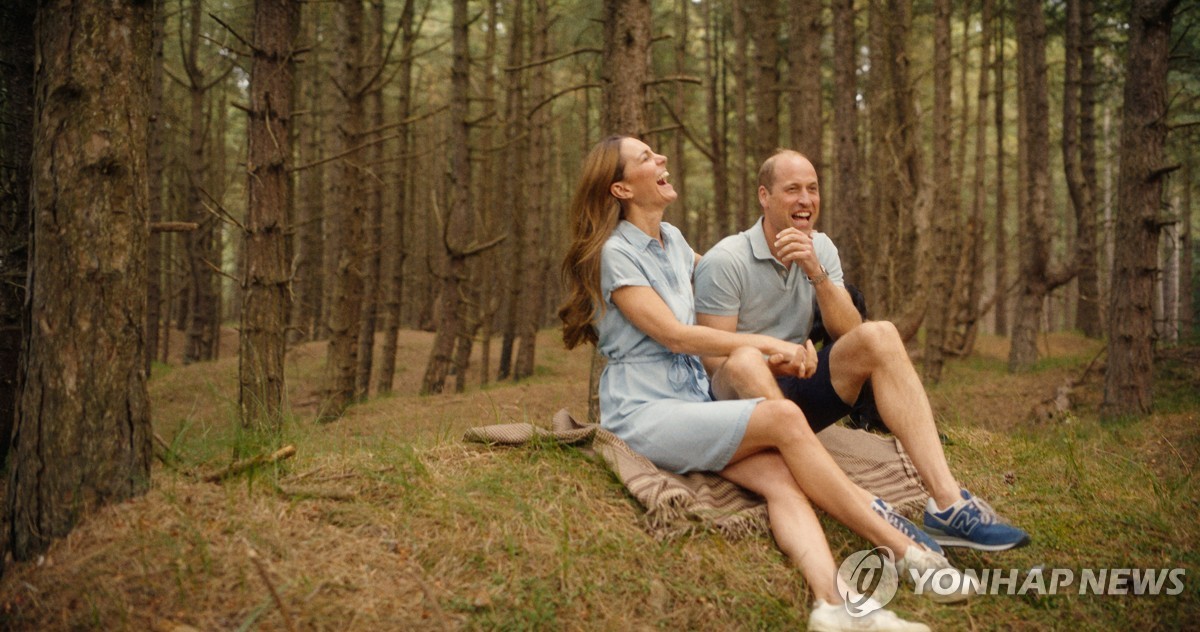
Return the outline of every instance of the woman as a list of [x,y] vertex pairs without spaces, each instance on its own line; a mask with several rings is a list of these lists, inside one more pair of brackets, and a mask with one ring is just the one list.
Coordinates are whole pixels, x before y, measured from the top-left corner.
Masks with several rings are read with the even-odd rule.
[[708,378],[697,356],[729,356],[739,362],[755,362],[770,373],[764,357],[778,370],[809,378],[816,369],[816,354],[810,342],[803,346],[761,335],[731,333],[695,325],[691,277],[698,258],[676,228],[662,221],[665,208],[678,196],[667,179],[666,159],[633,137],[612,137],[600,142],[588,155],[571,207],[574,236],[563,264],[570,294],[559,312],[568,349],[590,341],[609,360],[600,381],[601,424],[660,467],[675,472],[712,471],[766,498],[772,532],[779,546],[800,569],[817,599],[809,619],[809,629],[928,630],[924,625],[904,621],[881,609],[863,619],[849,616],[837,584],[836,565],[810,500],[872,542],[901,553],[900,572],[950,568],[944,557],[921,546],[870,507],[876,498],[850,481],[817,440],[796,404],[783,399],[711,401]]

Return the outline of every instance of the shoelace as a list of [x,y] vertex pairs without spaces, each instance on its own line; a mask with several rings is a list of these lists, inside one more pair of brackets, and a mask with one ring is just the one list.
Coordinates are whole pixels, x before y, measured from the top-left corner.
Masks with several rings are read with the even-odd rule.
[[968,504],[973,504],[976,508],[982,524],[993,524],[998,522],[998,516],[994,509],[985,501],[977,497],[972,496]]

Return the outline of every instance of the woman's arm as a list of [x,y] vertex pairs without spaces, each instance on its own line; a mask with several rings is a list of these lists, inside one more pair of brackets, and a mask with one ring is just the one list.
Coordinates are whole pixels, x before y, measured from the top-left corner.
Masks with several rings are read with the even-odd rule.
[[612,300],[625,317],[637,328],[674,353],[680,353],[703,356],[726,356],[738,347],[752,347],[771,357],[771,362],[793,366],[792,373],[808,378],[816,368],[815,352],[809,359],[809,348],[765,335],[736,333],[695,325],[685,325],[678,320],[655,290],[645,286],[624,286],[612,292]]

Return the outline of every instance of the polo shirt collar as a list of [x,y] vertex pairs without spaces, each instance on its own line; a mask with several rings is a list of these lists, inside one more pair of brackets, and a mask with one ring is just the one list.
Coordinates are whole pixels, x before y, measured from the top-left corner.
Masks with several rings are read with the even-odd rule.
[[748,232],[747,236],[749,240],[752,252],[756,259],[779,263],[771,252],[766,240],[765,235],[764,219],[760,217],[757,223]]

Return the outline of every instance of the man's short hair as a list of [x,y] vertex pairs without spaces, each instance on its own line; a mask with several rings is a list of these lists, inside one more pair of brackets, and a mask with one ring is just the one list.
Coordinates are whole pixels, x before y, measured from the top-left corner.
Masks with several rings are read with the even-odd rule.
[[758,175],[758,184],[769,191],[772,189],[775,179],[775,163],[778,158],[785,155],[796,156],[808,160],[807,156],[802,153],[792,149],[784,148],[777,148],[772,155],[765,160],[761,166]]

